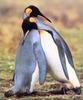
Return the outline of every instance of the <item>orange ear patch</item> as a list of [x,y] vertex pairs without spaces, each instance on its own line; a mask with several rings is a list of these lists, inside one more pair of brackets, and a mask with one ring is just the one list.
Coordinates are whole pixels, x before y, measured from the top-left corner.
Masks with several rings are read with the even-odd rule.
[[36,24],[36,19],[32,17],[30,17],[29,20],[31,22],[35,22]]
[[30,13],[33,11],[29,8],[28,8],[25,10],[25,14],[28,16],[30,16]]

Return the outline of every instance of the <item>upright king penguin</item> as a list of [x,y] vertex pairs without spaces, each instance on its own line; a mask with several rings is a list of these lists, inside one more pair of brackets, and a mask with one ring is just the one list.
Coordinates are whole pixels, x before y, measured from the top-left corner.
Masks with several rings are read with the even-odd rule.
[[28,23],[28,27],[24,26],[26,25],[26,21],[24,20],[22,24],[23,31],[26,33],[28,29],[28,36],[27,34],[26,39],[23,44],[24,37],[24,35],[21,39],[18,46],[17,51],[16,57],[15,70],[14,82],[14,86],[11,87],[9,91],[5,92],[5,96],[9,97],[7,96],[19,95],[21,93],[32,93],[33,91],[34,86],[37,81],[39,80],[39,83],[42,84],[43,84],[45,80],[47,70],[46,72],[46,70],[47,68],[45,55],[42,48],[39,34],[38,32],[40,32],[36,29],[38,29],[36,24],[31,22],[31,18],[28,18],[27,23]]
[[[47,62],[50,69],[51,75],[53,75],[54,78],[58,81],[63,83],[66,88],[71,89],[77,94],[81,94],[81,87],[75,71],[73,60],[70,50],[68,46],[64,40],[56,30],[52,27],[46,24],[39,18],[38,19],[38,15],[43,17],[47,19],[47,20],[51,22],[51,21],[42,14],[37,7],[33,6],[30,6],[26,8],[24,12],[24,18],[25,20],[29,18],[27,17],[31,17],[31,18],[33,21],[34,23],[34,19],[36,23],[40,34],[41,40],[41,42],[43,49],[44,50]],[[26,26],[28,26],[28,23],[26,23]]]

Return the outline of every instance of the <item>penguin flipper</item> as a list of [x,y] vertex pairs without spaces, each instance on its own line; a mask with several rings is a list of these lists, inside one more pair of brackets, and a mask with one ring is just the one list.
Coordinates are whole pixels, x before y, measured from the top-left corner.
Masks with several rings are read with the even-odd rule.
[[57,45],[59,53],[60,59],[64,73],[65,73],[67,79],[69,79],[68,70],[67,72],[66,62],[64,50],[62,46],[61,41],[59,39],[55,39],[57,40],[54,40]]
[[42,48],[41,43],[40,45],[37,41],[35,44],[34,42],[33,48],[36,59],[38,63],[39,69],[39,83],[42,84],[45,82],[47,69],[46,60],[45,55]]
[[65,51],[66,54],[69,62],[74,69],[75,69],[73,61],[72,55],[68,46],[64,40],[63,39],[63,44]]
[[51,35],[54,41],[58,48],[60,60],[62,65],[63,70],[67,79],[69,79],[69,77],[66,65],[65,53],[62,43],[58,37],[54,37],[53,33],[50,31],[48,31]]
[[[65,41],[60,35],[54,28],[52,28],[52,32],[50,33],[52,33],[54,38],[58,37],[57,38],[59,39],[62,44],[65,54],[66,52],[67,58],[68,60],[71,65],[71,68],[72,66],[75,70],[74,65],[72,55],[70,50],[66,42]],[[56,37],[55,37],[55,36],[56,36]]]

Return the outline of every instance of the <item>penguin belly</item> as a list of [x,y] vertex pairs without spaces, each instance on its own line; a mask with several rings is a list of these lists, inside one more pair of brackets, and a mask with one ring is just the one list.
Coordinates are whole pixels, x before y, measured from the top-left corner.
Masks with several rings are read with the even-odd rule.
[[71,86],[72,84],[74,88],[79,87],[80,87],[80,84],[74,69],[69,63],[67,57],[65,53],[65,55],[66,65],[69,77],[69,79],[66,78],[64,71],[62,67],[62,66],[59,55],[58,48],[51,35],[51,34],[45,31],[39,33],[42,33],[40,34],[41,38],[41,43],[46,56],[47,63],[49,68],[47,69],[50,69],[50,73],[57,81],[67,83],[71,83]]
[[66,55],[65,54],[66,64],[67,68],[69,77],[69,81],[73,86],[75,88],[80,87],[80,83],[76,74],[75,70],[69,63]]
[[32,77],[30,89],[30,93],[34,92],[33,91],[34,86],[39,79],[39,69],[37,61],[36,63],[36,67],[32,75]]
[[47,63],[49,67],[50,71],[50,72],[55,79],[62,82],[67,81],[67,79],[64,73],[61,63],[58,50],[57,46],[54,41],[51,35],[52,34],[47,33],[49,32],[44,31],[42,32],[40,32],[41,39],[41,43],[46,56]]

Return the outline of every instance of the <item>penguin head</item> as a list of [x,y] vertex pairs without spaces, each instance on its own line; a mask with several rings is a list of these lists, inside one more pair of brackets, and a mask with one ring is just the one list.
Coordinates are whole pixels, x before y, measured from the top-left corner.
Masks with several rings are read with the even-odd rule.
[[31,5],[27,7],[26,7],[24,11],[24,14],[28,17],[36,17],[40,16],[41,19],[44,18],[50,22],[52,21],[50,20],[40,12],[38,8],[35,6]]
[[26,17],[23,21],[22,24],[22,28],[24,35],[25,35],[27,31],[31,31],[32,29],[36,29],[37,31],[38,28],[36,23],[36,19],[32,17],[28,17],[30,18]]

